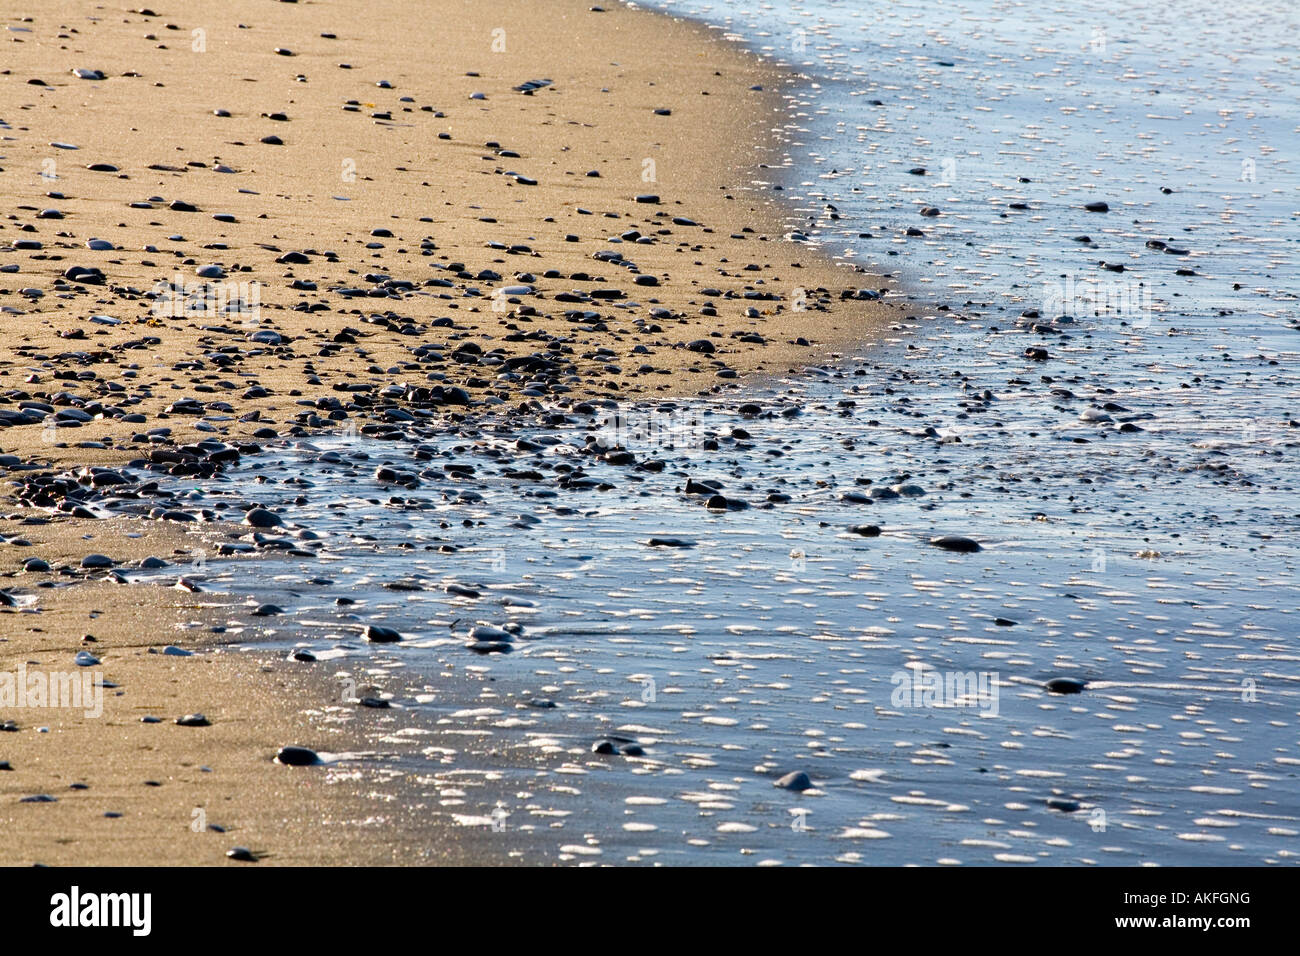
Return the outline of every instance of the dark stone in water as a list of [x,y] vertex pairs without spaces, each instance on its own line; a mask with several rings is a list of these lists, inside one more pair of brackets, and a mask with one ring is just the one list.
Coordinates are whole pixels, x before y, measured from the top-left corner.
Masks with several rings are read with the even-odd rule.
[[316,753],[308,748],[296,745],[288,745],[280,748],[275,757],[275,761],[281,764],[289,766],[307,766],[320,763],[320,758]]
[[382,698],[370,697],[364,697],[359,699],[358,704],[363,707],[375,709],[390,709],[390,702]]
[[1086,682],[1084,681],[1072,678],[1054,678],[1047,681],[1044,686],[1048,692],[1059,694],[1077,694],[1082,692],[1086,686]]
[[871,523],[866,525],[856,525],[852,526],[848,529],[851,533],[866,537],[873,537],[881,535],[882,529],[878,526]]
[[774,786],[785,789],[800,792],[812,788],[813,784],[808,774],[802,771],[795,771],[787,774],[774,782]]
[[480,654],[503,653],[510,653],[513,649],[512,645],[506,641],[474,641],[466,645],[466,648]]
[[972,553],[982,550],[981,546],[974,540],[963,536],[955,535],[947,535],[931,538],[929,542],[931,545],[945,550],[962,553]]
[[592,753],[603,755],[616,755],[618,751],[614,744],[607,740],[601,740],[592,745]]
[[666,547],[687,548],[694,547],[694,542],[679,538],[652,537],[646,542],[647,546],[654,547]]
[[284,613],[283,609],[277,605],[273,604],[263,604],[258,606],[253,610],[252,615],[260,617],[280,615]]
[[402,635],[394,629],[379,625],[367,625],[363,632],[365,639],[373,643],[393,643],[402,641]]
[[272,527],[282,524],[282,519],[276,514],[264,508],[257,507],[252,509],[245,514],[244,523],[253,527]]
[[1068,813],[1075,812],[1080,809],[1080,803],[1077,801],[1063,798],[1053,797],[1046,800],[1046,804],[1049,808]]

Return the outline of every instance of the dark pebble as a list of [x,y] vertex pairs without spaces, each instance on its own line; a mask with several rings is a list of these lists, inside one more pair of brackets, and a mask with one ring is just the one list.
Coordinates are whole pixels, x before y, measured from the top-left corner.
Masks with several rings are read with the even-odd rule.
[[929,542],[931,545],[945,550],[962,553],[972,553],[982,550],[980,545],[972,539],[957,535],[946,535],[944,536],[931,538]]
[[1059,694],[1076,694],[1081,693],[1086,686],[1086,682],[1081,680],[1070,678],[1054,678],[1047,681],[1044,686],[1049,692]]
[[813,784],[808,774],[802,771],[795,771],[787,774],[774,782],[774,786],[785,789],[800,792],[812,788]]
[[307,766],[320,763],[320,758],[316,753],[308,748],[296,745],[289,745],[280,748],[275,757],[275,761],[284,765],[293,766]]

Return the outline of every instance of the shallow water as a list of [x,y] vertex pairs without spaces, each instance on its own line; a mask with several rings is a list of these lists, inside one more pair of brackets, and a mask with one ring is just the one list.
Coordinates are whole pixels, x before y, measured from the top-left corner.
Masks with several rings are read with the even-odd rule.
[[[1289,459],[1300,433],[1215,434],[1185,442],[1189,395],[1180,389],[1116,392],[1144,432],[1077,420],[1084,402],[1044,402],[1039,388],[995,387],[986,412],[962,421],[983,375],[999,376],[1007,358],[991,353],[969,363],[976,388],[921,375],[901,344],[873,353],[864,375],[820,370],[754,397],[763,413],[743,416],[734,397],[695,407],[571,416],[571,425],[471,429],[408,446],[346,438],[290,447],[248,473],[181,494],[210,507],[259,501],[319,535],[317,559],[289,559],[272,581],[264,564],[209,563],[205,588],[283,607],[287,617],[231,616],[234,633],[276,641],[306,627],[309,648],[333,660],[350,695],[385,694],[398,706],[375,745],[433,794],[449,818],[484,830],[485,850],[535,861],[981,863],[1263,863],[1295,860],[1300,823],[1296,610],[1300,603],[1293,538],[1300,507]],[[967,698],[894,695],[914,666],[973,679]],[[659,474],[578,454],[590,435],[669,465]],[[481,656],[465,647],[471,626],[523,625],[510,653]],[[681,490],[689,475],[751,505],[717,512]],[[408,638],[399,647],[364,645],[357,632],[369,622],[394,626]],[[644,758],[590,753],[607,733],[641,743]],[[943,533],[973,536],[984,550],[954,554],[927,543]],[[804,769],[817,787],[801,796],[772,786],[778,776]],[[413,490],[376,481],[382,464],[422,477]],[[1042,683],[1057,676],[1088,681],[1081,695],[1047,694]],[[843,495],[909,485],[901,496],[865,505]],[[580,466],[595,488],[557,487],[565,466]],[[474,587],[479,599],[445,593],[451,581]],[[473,477],[447,477],[446,464],[473,465]],[[847,531],[870,522],[883,529],[876,538]],[[541,450],[517,450],[521,433]],[[435,737],[412,729],[434,721]]]
[[[738,4],[661,4],[723,24],[738,38],[805,67],[814,80],[791,138],[792,167],[772,174],[809,217],[791,227],[876,271],[897,272],[918,308],[873,350],[766,388],[688,405],[569,415],[567,424],[446,426],[412,445],[344,438],[288,447],[223,481],[168,486],[194,504],[259,502],[322,537],[294,542],[319,554],[274,565],[210,562],[204,585],[217,594],[281,605],[286,616],[230,615],[234,634],[309,646],[340,679],[341,697],[391,696],[374,742],[384,773],[403,773],[449,821],[476,831],[488,856],[529,862],[1294,864],[1300,836],[1297,488],[1295,248],[1297,91],[1294,12],[1280,7],[1103,3],[1084,21],[1074,7],[1008,3],[892,4],[887,13],[813,0],[738,14]],[[471,626],[522,625],[509,654],[479,655],[465,647]],[[667,464],[663,472],[605,463],[581,452],[590,436]],[[685,479],[713,480],[748,509],[711,512]],[[920,667],[947,681],[937,695],[895,693]],[[403,645],[365,645],[358,631],[373,622],[403,631]],[[607,734],[641,744],[644,757],[591,753]],[[928,544],[944,533],[971,536],[983,550],[956,554]],[[383,462],[422,477],[413,490],[375,480]],[[816,788],[799,795],[772,785],[786,772],[806,771]],[[1060,676],[1088,682],[1080,695],[1048,694],[1042,684]],[[843,499],[894,486],[905,493],[870,504]],[[479,599],[447,594],[448,582],[474,586]],[[561,479],[568,467],[582,468],[594,487]],[[357,707],[343,702],[323,715],[337,721]]]
[[[1129,288],[1158,320],[1167,313],[1236,310],[1233,326],[1266,332],[1277,324],[1248,314],[1293,308],[1300,178],[1292,148],[1300,122],[1300,65],[1293,54],[1300,13],[1293,5],[1246,0],[1225,17],[1223,5],[1205,0],[1135,4],[1114,0],[1079,5],[988,0],[862,4],[837,0],[795,0],[759,5],[666,0],[650,6],[714,23],[724,34],[792,67],[809,81],[792,99],[789,166],[761,185],[780,183],[808,217],[797,225],[832,252],[903,278],[912,296],[924,302],[1041,308],[1072,277],[1081,300],[1093,282],[1102,301]],[[1123,281],[1097,267],[1101,260],[1127,266]],[[1145,248],[1148,238],[1186,252],[1175,255]],[[1082,206],[1095,200],[1109,203],[1108,214],[1088,213]],[[937,219],[918,215],[927,205],[941,210]],[[909,225],[922,228],[924,238],[902,235]],[[1093,246],[1072,241],[1080,233],[1092,237]]]

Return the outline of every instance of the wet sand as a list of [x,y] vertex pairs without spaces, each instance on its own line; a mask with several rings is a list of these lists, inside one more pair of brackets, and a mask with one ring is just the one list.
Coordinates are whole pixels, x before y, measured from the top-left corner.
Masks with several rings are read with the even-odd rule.
[[[240,2],[131,13],[66,2],[8,16],[0,118],[0,173],[11,216],[0,224],[0,418],[0,461],[13,485],[0,530],[0,587],[17,602],[3,611],[3,668],[68,669],[78,650],[93,650],[108,681],[103,718],[55,709],[4,712],[19,728],[0,737],[5,863],[214,864],[238,844],[270,863],[452,862],[466,858],[456,836],[395,798],[402,782],[271,762],[277,748],[291,742],[338,754],[358,739],[354,708],[336,701],[336,684],[258,655],[225,649],[221,610],[200,591],[113,583],[113,569],[81,569],[86,554],[105,554],[120,571],[156,555],[180,576],[242,529],[217,523],[67,517],[97,512],[78,490],[114,480],[94,472],[62,485],[32,480],[87,466],[119,468],[151,459],[155,471],[203,477],[281,437],[354,430],[365,434],[558,396],[627,399],[696,394],[822,360],[885,325],[892,309],[845,295],[886,286],[781,238],[790,229],[764,164],[780,161],[783,76],[694,25],[615,7],[596,13],[586,4],[283,4]],[[179,300],[198,289],[227,310],[184,311]],[[182,728],[171,721],[200,711],[211,726]],[[171,644],[195,655],[149,654]]]

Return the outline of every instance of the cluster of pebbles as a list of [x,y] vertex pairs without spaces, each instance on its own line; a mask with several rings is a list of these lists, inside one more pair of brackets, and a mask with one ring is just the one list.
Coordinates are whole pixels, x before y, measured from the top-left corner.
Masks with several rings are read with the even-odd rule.
[[[1293,468],[1300,433],[1265,394],[1241,405],[1259,424],[1256,436],[1210,429],[1189,439],[1187,390],[1121,361],[1128,339],[1088,328],[1088,348],[1067,347],[1049,380],[1035,383],[1015,367],[1025,329],[1002,332],[966,316],[939,326],[900,328],[899,346],[733,398],[641,406],[560,398],[528,410],[405,424],[394,433],[293,442],[242,462],[237,480],[159,482],[214,515],[247,508],[248,476],[257,482],[261,506],[316,537],[310,557],[273,583],[254,565],[211,565],[203,587],[237,599],[227,632],[281,644],[296,663],[363,670],[375,685],[344,706],[369,717],[377,746],[390,753],[403,728],[415,732],[399,758],[437,794],[451,822],[483,827],[483,850],[541,860],[707,861],[744,855],[790,862],[1267,862],[1292,857],[1300,809],[1280,788],[1299,756],[1293,730],[1300,702],[1284,663],[1297,594],[1293,551],[1262,529],[1300,522]],[[989,674],[998,694],[923,707],[893,698],[899,673]],[[505,839],[489,824],[504,805],[511,819]],[[948,375],[938,357],[962,356],[964,372]],[[279,613],[262,625],[256,612],[270,600]]]
[[[21,210],[5,271],[43,269],[55,296],[93,297],[96,310],[139,309],[138,322],[100,313],[59,337],[105,341],[82,352],[16,346],[35,381],[1,391],[0,428],[72,430],[115,420],[134,429],[112,447],[140,453],[121,466],[56,470],[17,455],[2,459],[21,505],[85,518],[127,514],[224,529],[220,555],[274,550],[286,564],[218,562],[182,582],[234,598],[223,632],[278,645],[296,664],[362,673],[372,686],[337,705],[403,768],[442,818],[481,829],[484,856],[535,861],[1272,864],[1296,860],[1300,807],[1293,791],[1300,699],[1293,664],[1297,553],[1286,537],[1300,526],[1293,296],[1275,287],[1215,301],[1199,281],[1209,264],[1266,285],[1262,267],[1210,234],[1203,249],[1148,222],[1113,224],[1120,205],[1088,198],[1073,168],[1047,193],[1007,170],[992,127],[998,209],[920,194],[934,177],[912,157],[888,157],[876,170],[922,219],[862,233],[846,163],[800,197],[819,205],[789,238],[800,243],[821,232],[932,249],[949,291],[890,329],[894,345],[731,397],[663,404],[628,402],[676,373],[656,353],[687,358],[686,370],[726,382],[735,349],[765,347],[764,320],[790,307],[751,267],[727,264],[719,281],[674,309],[654,297],[665,280],[640,265],[653,246],[709,230],[648,193],[628,197],[627,208],[577,212],[619,222],[580,270],[550,268],[527,238],[502,236],[481,263],[440,258],[436,236],[402,237],[382,225],[345,251],[263,243],[300,315],[345,314],[348,325],[241,324],[242,307],[195,329],[194,350],[170,366],[204,397],[168,398],[129,385],[160,337],[139,328],[157,297],[99,266],[65,264],[60,208]],[[1021,288],[998,291],[988,243],[965,238],[976,227],[1025,253],[1025,282],[1074,267],[1174,284],[1154,317],[1054,313]],[[167,253],[206,283],[247,269],[211,242],[200,257],[179,233],[147,252],[151,269]],[[521,145],[485,142],[494,179],[528,189]],[[444,110],[405,96],[391,110],[345,101],[343,111],[376,124]],[[1180,191],[1144,182],[1143,212],[1206,217]],[[960,677],[964,692],[924,703],[897,690],[929,673]],[[170,578],[167,568],[119,569],[111,556],[86,554],[81,570],[137,582]],[[219,434],[239,417],[251,434],[193,441],[149,420],[158,413]],[[158,217],[211,213],[180,197],[152,193],[130,206]],[[815,288],[802,308],[876,300],[881,290]],[[494,298],[504,306],[495,339],[460,320]],[[435,274],[377,262],[398,242],[414,246]],[[294,390],[258,380],[266,360],[295,368]],[[14,317],[39,307],[47,289],[20,284]],[[751,326],[697,332],[724,309],[741,312]],[[319,756],[293,745],[278,758],[311,773]],[[551,80],[527,80],[511,93],[549,95]],[[343,356],[361,366],[332,377],[324,360]],[[263,407],[295,399],[288,422]],[[1024,224],[1063,205],[1042,232]],[[22,584],[0,594],[10,602],[32,598]]]

